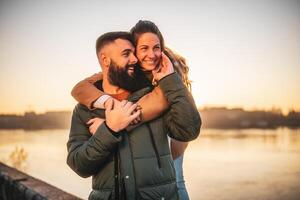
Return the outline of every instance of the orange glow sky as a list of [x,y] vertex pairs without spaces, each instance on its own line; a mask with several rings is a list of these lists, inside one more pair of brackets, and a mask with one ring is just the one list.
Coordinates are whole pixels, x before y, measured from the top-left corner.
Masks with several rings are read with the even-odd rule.
[[95,53],[94,47],[96,38],[101,34],[108,31],[128,30],[140,19],[148,19],[154,21],[160,28],[168,45],[186,57],[191,69],[191,78],[193,82],[193,94],[199,107],[216,106],[243,107],[247,109],[270,109],[274,107],[282,109],[286,112],[290,109],[300,110],[300,5],[299,1],[277,1],[273,0],[235,1],[177,1],[118,1],[103,3],[99,1],[48,1],[44,0],[38,1],[12,1],[0,1],[0,113],[21,113],[31,110],[42,112],[49,110],[71,110],[76,102],[70,97],[70,91],[73,85],[80,80],[100,70]]

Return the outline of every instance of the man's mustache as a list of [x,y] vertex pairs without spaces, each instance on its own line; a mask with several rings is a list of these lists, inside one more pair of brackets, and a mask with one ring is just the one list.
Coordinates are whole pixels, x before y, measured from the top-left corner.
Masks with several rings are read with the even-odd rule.
[[137,66],[136,64],[132,64],[130,65],[126,65],[126,70],[130,69],[128,68],[133,68],[134,70],[138,67]]

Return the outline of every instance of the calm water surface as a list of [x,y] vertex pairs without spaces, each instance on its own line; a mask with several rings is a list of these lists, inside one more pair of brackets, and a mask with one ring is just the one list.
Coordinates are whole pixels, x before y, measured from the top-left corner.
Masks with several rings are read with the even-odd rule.
[[[202,130],[201,135],[197,140],[191,142],[185,154],[184,168],[186,183],[190,196],[192,200],[213,200],[217,199],[224,200],[230,199],[245,200],[300,200],[300,129],[294,129],[280,128],[273,130],[261,130],[257,129],[239,130],[224,130],[206,129]],[[66,142],[68,138],[68,130],[47,130],[35,131],[13,130],[0,130],[0,161],[16,167],[25,172],[33,176],[43,180],[77,196],[87,199],[91,186],[91,178],[82,179],[66,166]]]

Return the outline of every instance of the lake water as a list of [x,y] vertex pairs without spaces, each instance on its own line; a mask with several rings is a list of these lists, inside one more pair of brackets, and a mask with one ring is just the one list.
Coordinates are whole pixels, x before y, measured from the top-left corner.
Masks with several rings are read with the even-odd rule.
[[[195,141],[191,142],[185,154],[184,170],[187,188],[190,196],[192,200],[230,200],[300,200],[300,129],[279,128],[272,130],[249,129],[245,130],[227,130],[203,129],[199,138]],[[13,130],[0,130],[0,161],[17,168],[37,178],[41,179],[66,191],[76,195],[82,198],[87,199],[91,186],[91,178],[84,179],[75,174],[66,164],[66,142],[68,138],[68,130],[43,130],[35,131]]]

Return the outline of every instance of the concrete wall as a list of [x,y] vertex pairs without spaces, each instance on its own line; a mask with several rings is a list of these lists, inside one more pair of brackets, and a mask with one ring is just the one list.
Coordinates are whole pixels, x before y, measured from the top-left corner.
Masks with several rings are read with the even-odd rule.
[[8,166],[0,162],[0,200],[47,200],[45,199],[54,200],[79,200],[80,198],[65,192],[53,186],[42,181],[32,177],[26,174]]

